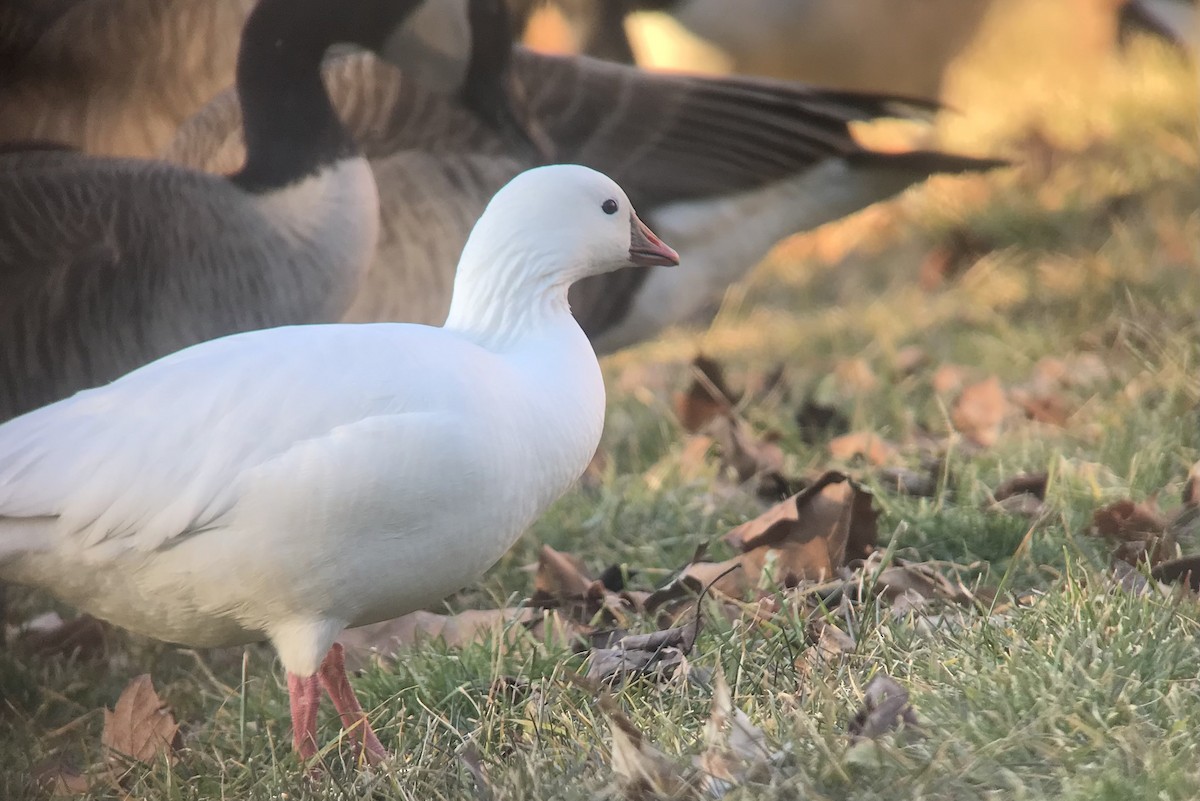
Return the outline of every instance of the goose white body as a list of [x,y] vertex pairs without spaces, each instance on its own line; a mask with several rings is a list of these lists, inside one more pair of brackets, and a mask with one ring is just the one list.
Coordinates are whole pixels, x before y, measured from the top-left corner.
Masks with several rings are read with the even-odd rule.
[[301,326],[231,336],[179,352],[115,382],[26,415],[0,429],[0,572],[9,580],[50,587],[64,600],[124,627],[155,638],[205,647],[272,639],[293,672],[312,674],[337,631],[410,612],[473,582],[498,559],[541,511],[579,476],[594,452],[603,425],[604,393],[599,368],[586,338],[568,315],[527,332],[507,351],[495,353],[453,331],[403,324]]
[[287,669],[296,749],[304,759],[315,755],[316,710],[323,684],[344,723],[374,762],[386,757],[346,678],[336,635],[345,627],[387,619],[427,605],[476,580],[585,469],[599,442],[604,416],[604,386],[595,354],[566,304],[570,283],[626,265],[675,265],[679,258],[639,221],[623,191],[608,178],[585,167],[559,165],[525,172],[513,179],[488,205],[463,249],[447,323],[442,329],[413,324],[327,324],[252,331],[204,342],[151,363],[105,386],[88,390],[0,425],[0,578],[43,587],[69,603],[141,634],[196,646],[231,645],[268,638]]

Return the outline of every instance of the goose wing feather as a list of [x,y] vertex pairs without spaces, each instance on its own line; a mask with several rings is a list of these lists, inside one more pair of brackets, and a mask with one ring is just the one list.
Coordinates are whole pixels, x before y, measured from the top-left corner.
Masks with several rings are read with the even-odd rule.
[[[262,465],[309,441],[372,418],[454,411],[491,367],[477,346],[443,331],[397,324],[402,331],[385,350],[365,326],[307,326],[279,328],[216,340],[170,355],[107,386],[88,390],[0,426],[0,541],[7,523],[19,528],[22,519],[53,518],[58,537],[73,537],[77,547],[151,551],[187,533],[208,528],[238,502],[239,482]],[[397,391],[396,372],[412,378],[409,391]]]

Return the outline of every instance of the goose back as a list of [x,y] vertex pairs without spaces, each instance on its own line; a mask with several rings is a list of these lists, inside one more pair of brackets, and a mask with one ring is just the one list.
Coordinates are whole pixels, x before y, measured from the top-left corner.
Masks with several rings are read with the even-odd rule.
[[233,81],[239,32],[255,0],[8,0],[0,11],[0,142],[52,139],[98,155],[149,156],[158,152],[173,136],[180,123]]
[[[632,202],[653,228],[657,215],[673,204],[723,199],[759,191],[808,172],[827,160],[850,160],[866,152],[850,135],[849,122],[902,112],[899,103],[887,96],[816,90],[802,85],[752,78],[713,78],[651,73],[582,57],[552,57],[516,48],[511,65],[513,91],[519,93],[527,124],[548,149],[548,161],[584,164],[605,173],[625,188]],[[396,320],[438,323],[445,318],[455,263],[472,225],[493,192],[522,169],[533,165],[528,154],[507,146],[491,130],[371,56],[358,53],[326,63],[325,80],[340,115],[371,162],[380,189],[382,223],[379,249],[347,319],[357,321]],[[165,155],[195,168],[229,170],[242,158],[235,97],[226,92],[185,125]],[[621,319],[651,270],[623,271],[580,281],[571,290],[571,308],[593,341]],[[938,158],[930,158],[924,168],[911,170],[904,179],[866,193],[841,215],[887,196],[939,169]],[[803,231],[808,223],[781,209],[783,227]],[[743,274],[777,239],[758,244],[755,260],[733,268]],[[953,165],[954,171],[995,165],[967,160]],[[688,242],[672,240],[687,259]]]
[[[279,215],[289,223],[281,227],[268,204],[256,203],[224,178],[136,160],[96,160],[75,152],[41,151],[0,155],[0,174],[6,175],[0,201],[0,314],[5,334],[0,343],[0,375],[20,377],[0,383],[0,421],[63,397],[80,388],[109,382],[133,367],[188,345],[225,334],[293,322],[337,319],[349,302],[376,241],[375,215],[362,215],[362,197],[348,197],[337,191],[313,204],[311,214]],[[333,168],[363,173],[345,184],[372,187],[367,165],[350,161]]]

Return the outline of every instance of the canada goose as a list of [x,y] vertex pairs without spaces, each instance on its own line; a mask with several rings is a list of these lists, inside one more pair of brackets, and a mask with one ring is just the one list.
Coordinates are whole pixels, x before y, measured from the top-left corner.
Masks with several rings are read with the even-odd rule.
[[679,257],[641,223],[619,185],[584,167],[555,165],[520,174],[494,197],[469,238],[454,290],[453,312],[443,328],[396,324],[295,326],[248,332],[193,345],[119,379],[0,425],[0,577],[45,588],[68,602],[144,635],[204,648],[271,640],[287,673],[294,747],[304,761],[315,756],[318,707],[324,685],[351,740],[372,765],[388,757],[347,680],[339,631],[412,612],[476,581],[538,516],[584,472],[599,443],[605,415],[605,389],[596,356],[566,306],[567,287],[580,277],[631,266],[676,264]]
[[[8,0],[0,4],[0,142],[52,141],[98,155],[156,157],[183,122],[220,91],[234,84],[239,34],[256,0]],[[417,80],[447,92],[466,91],[462,101],[486,119],[489,113],[505,115],[509,110],[491,106],[499,96],[481,80],[466,80],[473,27],[488,34],[480,42],[507,47],[509,36],[503,0],[438,0],[421,4],[383,48],[397,56],[399,65]],[[495,56],[480,62],[491,66]]]
[[218,92],[232,84],[240,31],[255,0],[171,0],[108,2],[101,0],[20,0],[4,3],[0,14],[0,142],[51,139],[91,153],[126,156],[152,156],[163,147],[181,122]]
[[[611,351],[650,337],[666,326],[689,320],[756,264],[782,238],[857,211],[935,173],[988,169],[1000,162],[935,153],[884,154],[864,149],[851,138],[847,122],[889,114],[895,104],[886,97],[824,91],[777,81],[657,74],[582,57],[558,58],[515,48],[511,63],[512,83],[522,95],[525,119],[549,148],[549,161],[582,163],[618,180],[644,215],[681,252],[687,271],[625,271],[580,282],[572,291],[572,308],[599,351]],[[370,159],[380,189],[382,229],[379,250],[347,320],[440,322],[447,312],[455,264],[470,229],[493,192],[531,162],[449,104],[437,100],[370,55],[355,55],[327,63],[325,78],[340,113]],[[226,92],[183,126],[165,156],[193,167],[223,171],[241,162],[236,97]]]
[[[632,50],[622,20],[631,10],[665,11],[688,31],[713,46],[730,60],[734,72],[801,81],[829,88],[894,94],[927,99],[939,99],[947,68],[974,37],[994,0],[739,0],[734,14],[728,0],[555,0],[574,27],[582,53],[632,63]],[[528,0],[519,0],[523,5],[523,18],[527,18],[533,4]]]
[[[227,179],[156,161],[92,157],[62,148],[0,152],[0,420],[105,382],[162,355],[203,340],[235,332],[284,324],[337,320],[343,315],[375,250],[378,231],[378,197],[370,168],[332,109],[319,71],[326,48],[341,41],[382,48],[395,28],[422,0],[262,0],[247,20],[237,63],[237,81],[245,101],[242,116],[249,148],[241,168]],[[482,108],[501,109],[507,102],[500,85],[504,65],[476,63],[465,79]],[[507,59],[508,44],[494,48],[482,29],[473,56]],[[472,0],[478,6],[494,5],[493,0]]]

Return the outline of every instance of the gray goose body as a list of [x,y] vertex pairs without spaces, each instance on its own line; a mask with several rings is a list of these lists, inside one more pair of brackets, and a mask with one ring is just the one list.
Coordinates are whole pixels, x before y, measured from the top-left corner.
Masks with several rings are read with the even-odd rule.
[[224,178],[136,160],[94,160],[69,151],[0,155],[0,320],[4,342],[0,347],[6,379],[0,383],[0,420],[113,379],[135,367],[192,344],[223,335],[292,322],[338,319],[354,296],[374,239],[372,198],[351,198],[338,227],[312,239],[302,228],[310,222],[293,216],[294,230],[267,216],[269,209]]
[[[369,165],[336,116],[319,78],[326,47],[343,40],[381,49],[420,0],[263,0],[248,20],[238,63],[238,83],[247,90],[245,113],[237,115],[253,145],[232,177],[217,176],[158,161],[94,157],[67,149],[18,149],[0,153],[0,421],[113,379],[167,353],[206,339],[258,328],[339,320],[354,296],[374,252],[378,229],[378,197]],[[482,103],[499,96],[503,64],[482,65],[471,86]],[[507,36],[501,34],[504,49],[496,50],[485,36],[473,37],[468,49],[507,55]],[[481,8],[492,0],[471,0]]]
[[[863,150],[850,136],[847,122],[888,114],[892,104],[887,97],[821,91],[798,85],[755,79],[714,79],[651,73],[585,58],[556,58],[516,49],[511,66],[512,83],[518,87],[528,124],[549,151],[547,161],[580,163],[609,174],[622,185],[650,224],[662,228],[689,268],[685,271],[654,269],[591,278],[572,287],[571,307],[599,351],[610,351],[650,337],[668,325],[693,320],[731,282],[745,275],[781,237],[831,221],[888,197],[935,172],[954,172],[992,167],[997,162],[937,153],[886,155]],[[326,65],[325,78],[339,113],[371,161],[381,199],[380,244],[365,281],[348,314],[352,321],[392,320],[440,323],[447,311],[456,261],[471,227],[493,192],[530,163],[529,153],[513,148],[458,109],[421,90],[376,58],[349,56]],[[165,155],[190,166],[211,170],[230,169],[242,158],[235,97],[223,94],[183,127]]]
[[6,0],[0,19],[0,143],[43,139],[67,144],[90,153],[121,156],[153,156],[171,139],[179,124],[220,91],[233,83],[239,32],[255,0]]

